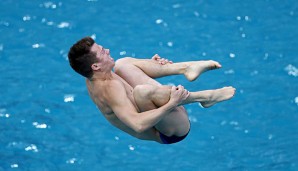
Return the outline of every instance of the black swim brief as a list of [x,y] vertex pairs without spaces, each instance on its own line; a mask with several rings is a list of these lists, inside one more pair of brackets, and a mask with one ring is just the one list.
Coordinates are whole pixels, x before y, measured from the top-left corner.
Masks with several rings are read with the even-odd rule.
[[176,136],[174,135],[169,137],[165,135],[160,132],[159,131],[160,137],[161,141],[162,139],[163,144],[171,144],[176,143],[183,140],[188,134],[190,130],[189,130],[187,134],[183,136]]

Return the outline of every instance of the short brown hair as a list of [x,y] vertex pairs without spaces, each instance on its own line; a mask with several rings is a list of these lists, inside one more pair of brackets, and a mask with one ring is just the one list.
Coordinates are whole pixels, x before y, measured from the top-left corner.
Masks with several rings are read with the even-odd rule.
[[70,49],[68,55],[68,59],[71,67],[78,73],[83,76],[87,78],[91,78],[93,75],[93,71],[91,67],[92,64],[97,62],[98,60],[95,53],[90,51],[92,46],[95,42],[91,37],[87,37],[83,38],[74,44]]

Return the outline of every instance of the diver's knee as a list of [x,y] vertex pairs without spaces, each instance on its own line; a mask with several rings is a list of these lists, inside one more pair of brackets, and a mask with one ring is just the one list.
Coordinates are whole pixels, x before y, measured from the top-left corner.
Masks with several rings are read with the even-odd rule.
[[133,90],[133,95],[136,99],[136,97],[139,98],[151,98],[153,93],[155,92],[153,91],[157,88],[156,87],[151,85],[145,84],[143,85],[137,85]]
[[123,72],[123,68],[124,70],[126,65],[127,67],[127,64],[132,64],[132,63],[135,59],[136,58],[127,57],[123,57],[125,58],[118,59],[115,63],[114,69],[115,73]]
[[118,59],[115,63],[115,66],[119,66],[128,64],[133,62],[134,60],[135,62],[135,58],[129,57],[126,57]]

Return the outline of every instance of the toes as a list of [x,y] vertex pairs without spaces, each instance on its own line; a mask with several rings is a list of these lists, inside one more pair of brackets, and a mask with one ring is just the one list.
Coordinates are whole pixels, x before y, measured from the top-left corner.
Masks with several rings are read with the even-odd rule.
[[222,67],[219,63],[215,61],[211,61],[210,69],[217,69]]
[[221,65],[217,62],[215,62],[215,67],[217,68],[221,68]]
[[221,68],[222,67],[220,63],[216,61],[211,60],[212,64],[213,62],[213,67],[216,68]]

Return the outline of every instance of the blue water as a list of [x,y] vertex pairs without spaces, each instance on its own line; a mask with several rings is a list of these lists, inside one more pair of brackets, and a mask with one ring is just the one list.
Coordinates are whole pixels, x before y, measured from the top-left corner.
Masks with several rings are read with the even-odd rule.
[[[0,2],[0,137],[0,170],[31,170],[35,171],[72,170],[187,170],[217,171],[228,170],[298,170],[298,40],[298,2],[294,0],[281,1],[275,0],[244,1],[227,0],[215,1],[199,0],[151,1],[115,0],[105,1],[97,0],[65,1],[20,1],[6,0]],[[89,99],[83,78],[72,71],[68,64],[67,57],[68,49],[74,42],[87,35],[94,37],[98,43],[110,49],[112,56],[116,59],[126,56],[148,58],[157,53],[176,62],[182,61],[210,59],[219,61],[224,67],[219,70],[207,72],[194,82],[189,82],[182,76],[175,76],[159,79],[164,84],[182,84],[189,90],[193,91],[218,88],[229,85],[237,87],[237,95],[231,100],[218,104],[211,108],[204,109],[195,104],[186,106],[192,125],[191,133],[184,141],[173,145],[163,145],[153,142],[141,141],[123,133],[110,125]]]

